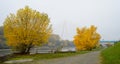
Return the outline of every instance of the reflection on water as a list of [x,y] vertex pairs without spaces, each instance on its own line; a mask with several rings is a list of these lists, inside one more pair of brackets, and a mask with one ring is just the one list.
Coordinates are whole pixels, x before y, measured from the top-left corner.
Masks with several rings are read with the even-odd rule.
[[12,53],[11,49],[0,49],[0,56],[4,56]]

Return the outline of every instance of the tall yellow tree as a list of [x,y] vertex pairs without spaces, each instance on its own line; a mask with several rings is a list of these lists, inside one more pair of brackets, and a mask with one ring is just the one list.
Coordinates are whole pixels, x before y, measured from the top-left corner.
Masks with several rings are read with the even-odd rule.
[[76,47],[77,50],[91,50],[96,47],[99,43],[100,38],[101,38],[100,34],[96,32],[97,29],[98,28],[93,25],[89,28],[84,27],[80,29],[81,28],[77,28],[76,32],[77,30],[77,35],[74,36],[74,43]]
[[29,53],[30,48],[37,45],[42,45],[40,44],[46,43],[52,31],[51,25],[50,24],[50,20],[47,14],[38,12],[39,11],[33,10],[27,6],[26,7],[18,10],[16,14],[11,14],[8,16],[7,17],[4,22],[4,36],[5,36],[7,40],[7,44],[13,48],[14,49],[20,51],[20,53]]

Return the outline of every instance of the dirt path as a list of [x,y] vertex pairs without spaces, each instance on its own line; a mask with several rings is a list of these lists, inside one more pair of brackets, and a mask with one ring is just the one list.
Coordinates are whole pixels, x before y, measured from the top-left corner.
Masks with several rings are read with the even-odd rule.
[[100,57],[100,51],[94,51],[96,52],[85,53],[87,54],[78,55],[70,57],[60,58],[55,59],[43,60],[38,61],[34,62],[26,63],[29,64],[100,64],[100,60],[99,55]]

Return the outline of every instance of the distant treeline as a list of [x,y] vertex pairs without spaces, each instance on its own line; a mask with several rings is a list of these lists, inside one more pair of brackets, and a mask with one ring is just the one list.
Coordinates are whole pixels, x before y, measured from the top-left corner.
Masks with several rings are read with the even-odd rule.
[[[48,42],[49,43],[44,44],[47,46],[56,48],[57,47],[74,47],[73,42],[68,40],[62,40],[59,35],[53,34],[52,34],[49,39]],[[6,41],[6,39],[4,38],[4,34],[3,30],[4,32],[3,27],[2,25],[0,28],[0,49],[7,49],[11,47],[7,46]]]
[[4,37],[3,27],[1,25],[0,30],[0,49],[6,49],[10,48],[10,47],[6,45],[6,39]]

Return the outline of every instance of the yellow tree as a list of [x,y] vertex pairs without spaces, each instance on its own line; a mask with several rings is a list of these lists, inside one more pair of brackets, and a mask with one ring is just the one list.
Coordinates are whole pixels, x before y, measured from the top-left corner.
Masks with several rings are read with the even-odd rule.
[[96,47],[99,43],[100,38],[101,38],[99,33],[96,32],[97,28],[93,25],[89,28],[84,27],[80,29],[81,28],[77,28],[77,35],[74,36],[74,43],[76,47],[77,50],[91,50]]
[[39,11],[33,10],[27,6],[26,7],[18,10],[16,14],[11,14],[8,16],[7,17],[4,22],[4,36],[5,36],[7,40],[7,44],[13,48],[14,49],[20,51],[20,53],[29,53],[30,48],[37,45],[40,45],[47,42],[50,35],[52,31],[52,29],[50,23],[50,19],[49,19],[47,14],[38,12]]

